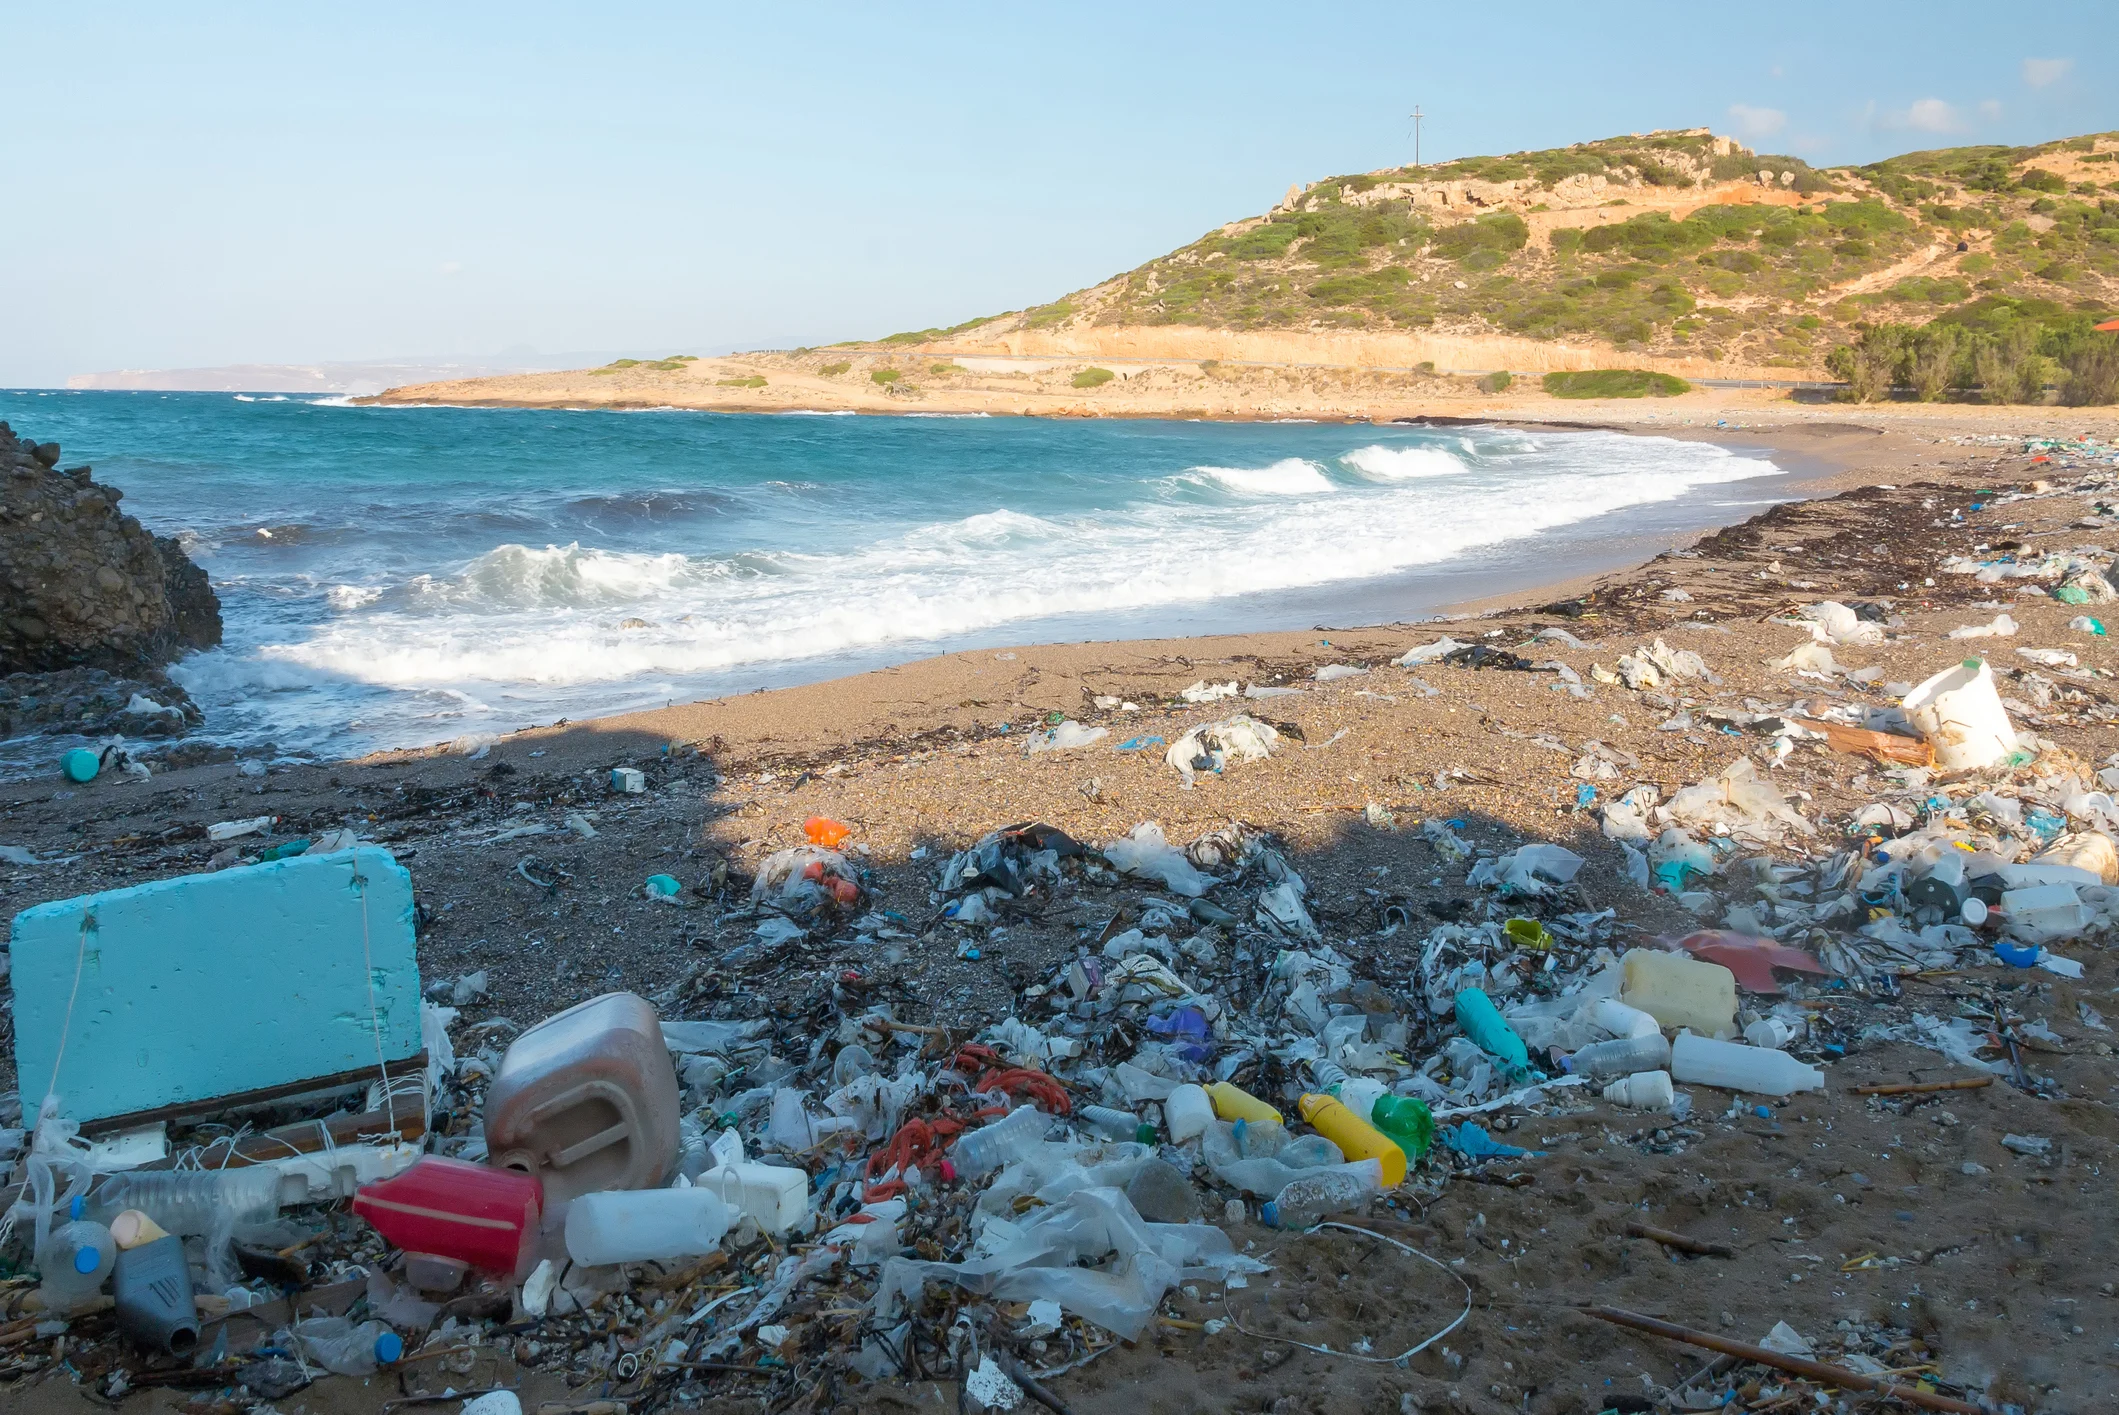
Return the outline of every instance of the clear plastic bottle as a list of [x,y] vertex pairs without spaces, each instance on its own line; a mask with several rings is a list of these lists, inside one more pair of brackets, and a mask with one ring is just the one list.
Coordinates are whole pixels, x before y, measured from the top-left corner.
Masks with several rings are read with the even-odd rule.
[[1669,1066],[1671,1051],[1669,1043],[1658,1032],[1651,1035],[1619,1038],[1586,1046],[1575,1052],[1564,1064],[1568,1072],[1603,1081],[1647,1071],[1663,1070]]
[[1350,1074],[1336,1062],[1321,1059],[1310,1063],[1310,1070],[1318,1091],[1327,1094],[1335,1094],[1350,1078]]
[[[54,1227],[35,1257],[41,1280],[37,1291],[48,1313],[71,1312],[100,1292],[111,1273],[117,1250],[109,1228],[99,1222],[77,1218]],[[78,1198],[72,1207],[77,1211],[82,1207]]]
[[1155,1137],[1154,1127],[1141,1120],[1132,1112],[1104,1106],[1090,1105],[1079,1108],[1075,1115],[1085,1126],[1110,1139],[1120,1141],[1137,1141],[1153,1145]]
[[206,1171],[136,1171],[111,1175],[87,1198],[88,1214],[105,1222],[127,1209],[140,1210],[168,1233],[181,1236],[226,1235],[238,1224],[267,1222],[277,1215],[279,1204],[279,1172],[268,1165]]
[[307,1359],[338,1375],[365,1376],[373,1374],[380,1366],[397,1362],[403,1355],[403,1340],[381,1321],[372,1320],[356,1325],[344,1317],[317,1317],[297,1322],[288,1333]]
[[1053,1123],[1052,1118],[1025,1104],[998,1120],[960,1137],[949,1152],[949,1159],[961,1176],[972,1179],[1012,1161],[1027,1157],[1044,1138]]
[[1297,1178],[1284,1187],[1274,1199],[1263,1205],[1262,1214],[1267,1225],[1283,1229],[1306,1229],[1329,1215],[1361,1209],[1381,1191],[1380,1167],[1373,1159]]

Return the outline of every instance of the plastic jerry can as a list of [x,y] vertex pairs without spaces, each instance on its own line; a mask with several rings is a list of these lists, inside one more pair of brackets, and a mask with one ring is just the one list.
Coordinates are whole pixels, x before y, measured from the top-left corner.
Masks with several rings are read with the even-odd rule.
[[539,1176],[547,1205],[556,1208],[576,1195],[604,1190],[661,1188],[674,1172],[679,1146],[680,1101],[677,1078],[652,1005],[630,993],[609,993],[559,1013],[524,1031],[508,1049],[487,1092],[483,1115],[490,1164]]
[[358,1190],[351,1208],[397,1248],[456,1259],[483,1270],[520,1277],[527,1271],[543,1208],[541,1185],[535,1176],[429,1155],[398,1176]]
[[181,1238],[166,1235],[118,1252],[113,1268],[112,1283],[116,1322],[121,1332],[140,1346],[178,1355],[188,1354],[196,1347],[200,1330],[191,1275]]
[[766,1233],[779,1234],[803,1219],[809,1212],[808,1176],[801,1170],[746,1161],[711,1169],[694,1181],[695,1187],[708,1189],[720,1198],[734,1217],[749,1216]]
[[1621,1000],[1627,1005],[1650,1014],[1665,1029],[1687,1028],[1711,1038],[1733,1034],[1736,1005],[1735,975],[1725,967],[1669,953],[1637,949],[1624,954]]

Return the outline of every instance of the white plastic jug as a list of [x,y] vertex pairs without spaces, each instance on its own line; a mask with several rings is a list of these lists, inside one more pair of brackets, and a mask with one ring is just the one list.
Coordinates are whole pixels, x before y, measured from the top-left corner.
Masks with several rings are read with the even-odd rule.
[[2009,757],[2017,748],[2015,731],[2000,700],[1989,665],[1981,659],[1968,659],[1921,682],[1902,702],[1907,718],[1926,736],[1935,754],[1937,765],[1946,771],[1979,770]]
[[2015,938],[2034,944],[2061,942],[2078,936],[2089,924],[2092,913],[2080,900],[2075,886],[2062,882],[2009,890],[2002,895],[2001,909],[2005,920],[2005,931]]
[[730,1208],[732,1221],[738,1216],[749,1216],[766,1233],[778,1235],[803,1219],[809,1212],[808,1178],[802,1170],[751,1162],[737,1162],[712,1169],[694,1181],[695,1187],[710,1190]]
[[1785,1096],[1801,1091],[1823,1089],[1823,1071],[1806,1065],[1785,1052],[1705,1038],[1688,1032],[1680,1034],[1672,1046],[1671,1076],[1678,1082],[1713,1086],[1736,1091]]
[[1736,1000],[1735,976],[1725,967],[1674,954],[1637,949],[1624,954],[1621,1002],[1648,1014],[1665,1029],[1687,1028],[1708,1036],[1733,1035]]
[[1675,1095],[1671,1077],[1668,1072],[1659,1070],[1635,1073],[1605,1085],[1602,1093],[1605,1099],[1630,1108],[1668,1112],[1673,1107]]
[[1164,1104],[1171,1143],[1181,1144],[1202,1134],[1215,1120],[1211,1098],[1201,1086],[1187,1083],[1175,1087]]

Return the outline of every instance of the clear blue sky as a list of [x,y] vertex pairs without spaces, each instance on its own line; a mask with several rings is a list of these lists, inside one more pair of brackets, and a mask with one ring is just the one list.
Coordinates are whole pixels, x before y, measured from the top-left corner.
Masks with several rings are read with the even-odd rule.
[[693,351],[870,337],[1035,303],[1137,264],[1227,219],[1264,210],[1293,182],[1409,159],[1409,109],[1424,106],[1427,158],[1559,145],[1621,132],[1702,124],[1825,165],[1968,141],[2020,143],[2119,127],[2119,13],[2110,2],[1677,4],[1469,4],[671,5],[87,6],[0,0],[0,167],[7,189],[0,248],[0,385],[44,385],[89,370],[535,350]]

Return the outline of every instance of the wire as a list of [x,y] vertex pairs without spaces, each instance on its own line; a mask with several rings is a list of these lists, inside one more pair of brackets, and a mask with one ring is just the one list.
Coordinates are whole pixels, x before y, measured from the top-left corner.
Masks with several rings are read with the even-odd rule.
[[70,1032],[79,987],[85,966],[86,939],[96,924],[94,911],[84,911],[80,929],[76,964],[64,1020],[44,1101],[48,1104],[57,1093],[57,1083]]
[[386,1115],[392,1130],[397,1130],[394,1108],[395,1097],[387,1067],[382,1029],[375,994],[367,894],[367,877],[360,873],[357,847],[349,856],[354,884],[361,904],[364,974],[379,1073],[382,1080]]
[[1398,1240],[1365,1228],[1334,1221],[1326,1221],[1304,1231],[1311,1234],[1328,1228],[1359,1234],[1390,1244],[1406,1254],[1422,1259],[1459,1282],[1464,1289],[1465,1303],[1463,1311],[1446,1326],[1405,1351],[1390,1357],[1369,1356],[1251,1330],[1242,1324],[1229,1300],[1229,1288],[1224,1284],[1222,1298],[1231,1324],[1240,1332],[1257,1340],[1278,1342],[1314,1352],[1372,1364],[1400,1365],[1454,1331],[1468,1319],[1473,1306],[1473,1291],[1463,1277],[1435,1258]]

